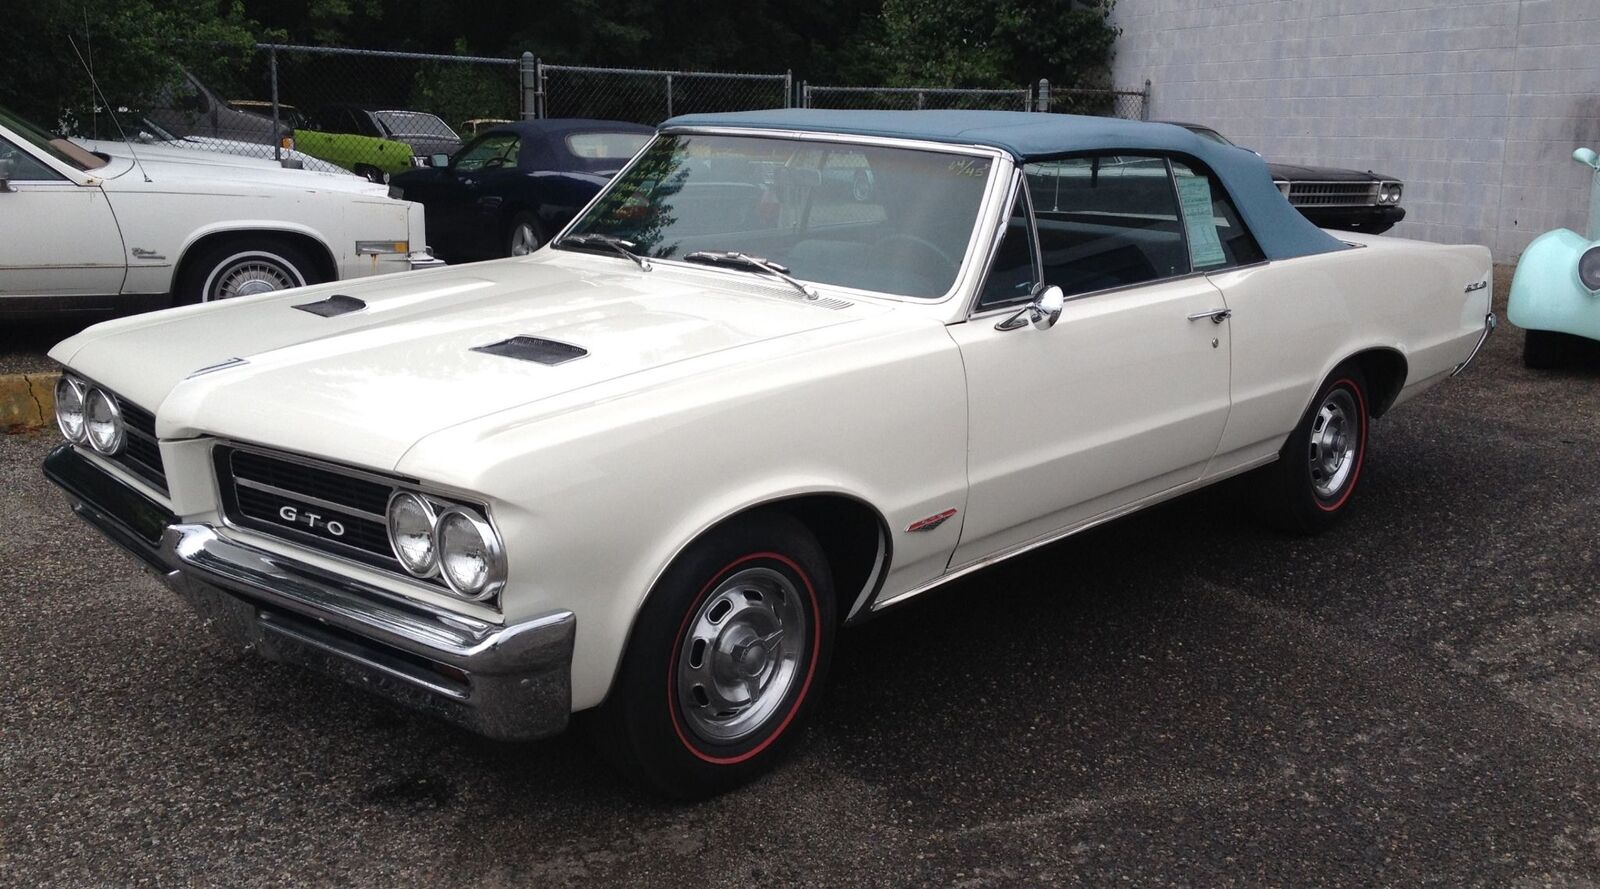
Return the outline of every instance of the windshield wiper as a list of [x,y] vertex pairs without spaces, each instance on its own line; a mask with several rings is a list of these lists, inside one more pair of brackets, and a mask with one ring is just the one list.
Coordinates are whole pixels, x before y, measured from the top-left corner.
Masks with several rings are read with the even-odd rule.
[[561,239],[556,246],[564,245],[569,243],[581,246],[598,246],[610,249],[634,262],[642,271],[649,272],[653,266],[642,256],[635,252],[636,244],[620,237],[597,233],[582,233],[569,235]]
[[788,274],[788,268],[764,258],[734,251],[719,252],[709,251],[696,251],[685,255],[683,260],[715,265],[731,265],[761,271],[778,278],[791,285],[808,299],[815,300],[819,298],[816,292]]

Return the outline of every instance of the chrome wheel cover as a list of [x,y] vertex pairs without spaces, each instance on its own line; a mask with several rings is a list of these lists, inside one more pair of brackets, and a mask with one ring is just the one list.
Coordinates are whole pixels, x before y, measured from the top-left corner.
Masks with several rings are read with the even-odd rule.
[[1334,499],[1348,483],[1357,465],[1361,419],[1355,398],[1347,388],[1336,388],[1327,395],[1312,419],[1309,441],[1309,462],[1313,489],[1317,497],[1326,500]]
[[234,255],[217,266],[208,278],[201,297],[205,302],[252,295],[303,286],[305,282],[298,271],[286,261],[270,254],[254,252]]
[[541,245],[537,234],[530,223],[522,223],[515,226],[511,234],[510,252],[512,256],[522,256],[531,253]]
[[760,731],[779,710],[802,675],[809,628],[801,592],[789,577],[769,567],[752,567],[740,571],[723,580],[705,599],[685,627],[675,668],[675,692],[687,727],[702,740],[720,744],[737,743]]

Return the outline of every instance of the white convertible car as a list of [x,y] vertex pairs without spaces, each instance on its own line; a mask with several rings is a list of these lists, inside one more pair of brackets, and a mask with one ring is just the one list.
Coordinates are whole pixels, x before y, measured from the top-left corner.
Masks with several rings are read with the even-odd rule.
[[[526,257],[191,307],[98,325],[58,345],[60,446],[45,464],[78,513],[149,566],[214,624],[271,658],[313,666],[498,739],[536,738],[562,730],[580,710],[617,762],[660,790],[685,797],[713,793],[759,774],[793,740],[824,679],[840,628],[991,564],[1149,505],[1252,470],[1269,518],[1288,529],[1318,531],[1352,508],[1373,419],[1465,368],[1492,328],[1489,251],[1366,236],[1343,241],[1313,227],[1283,199],[1257,156],[1163,125],[1031,113],[787,111],[674,118],[552,244]],[[859,169],[871,170],[870,195],[850,187]]]
[[228,156],[118,145],[96,154],[69,140],[54,137],[0,109],[0,317],[82,310],[130,311],[250,295],[310,284],[439,264],[427,255],[422,207],[388,197],[387,188],[351,176],[293,170]]

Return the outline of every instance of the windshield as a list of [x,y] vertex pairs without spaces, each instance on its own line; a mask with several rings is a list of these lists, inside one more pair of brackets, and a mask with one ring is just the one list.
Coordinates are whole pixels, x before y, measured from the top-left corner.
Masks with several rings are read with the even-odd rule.
[[572,234],[602,234],[626,240],[643,257],[680,260],[695,252],[737,252],[765,258],[801,280],[918,298],[938,298],[950,291],[965,256],[992,166],[991,159],[947,152],[779,138],[675,134],[658,137],[573,226]]
[[0,108],[0,123],[37,149],[60,162],[80,171],[87,171],[105,166],[107,161],[87,151],[66,139],[53,136],[33,124],[14,115],[4,108]]
[[400,111],[376,111],[373,115],[393,133],[399,134],[435,136],[452,139],[458,138],[457,134],[440,118],[432,114],[422,112]]

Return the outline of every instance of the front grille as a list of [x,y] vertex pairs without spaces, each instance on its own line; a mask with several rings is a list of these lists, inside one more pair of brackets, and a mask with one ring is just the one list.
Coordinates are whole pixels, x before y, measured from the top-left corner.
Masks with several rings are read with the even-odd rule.
[[166,476],[155,432],[155,418],[153,414],[135,405],[109,390],[104,390],[114,399],[122,415],[126,432],[124,447],[109,459],[164,493],[168,493]]
[[393,554],[387,536],[385,514],[389,497],[401,485],[361,471],[313,460],[228,445],[214,447],[213,456],[224,515],[231,523],[409,577]]
[[1370,206],[1378,203],[1379,183],[1375,181],[1365,182],[1306,182],[1290,181],[1288,199],[1293,206],[1331,207],[1352,206]]

